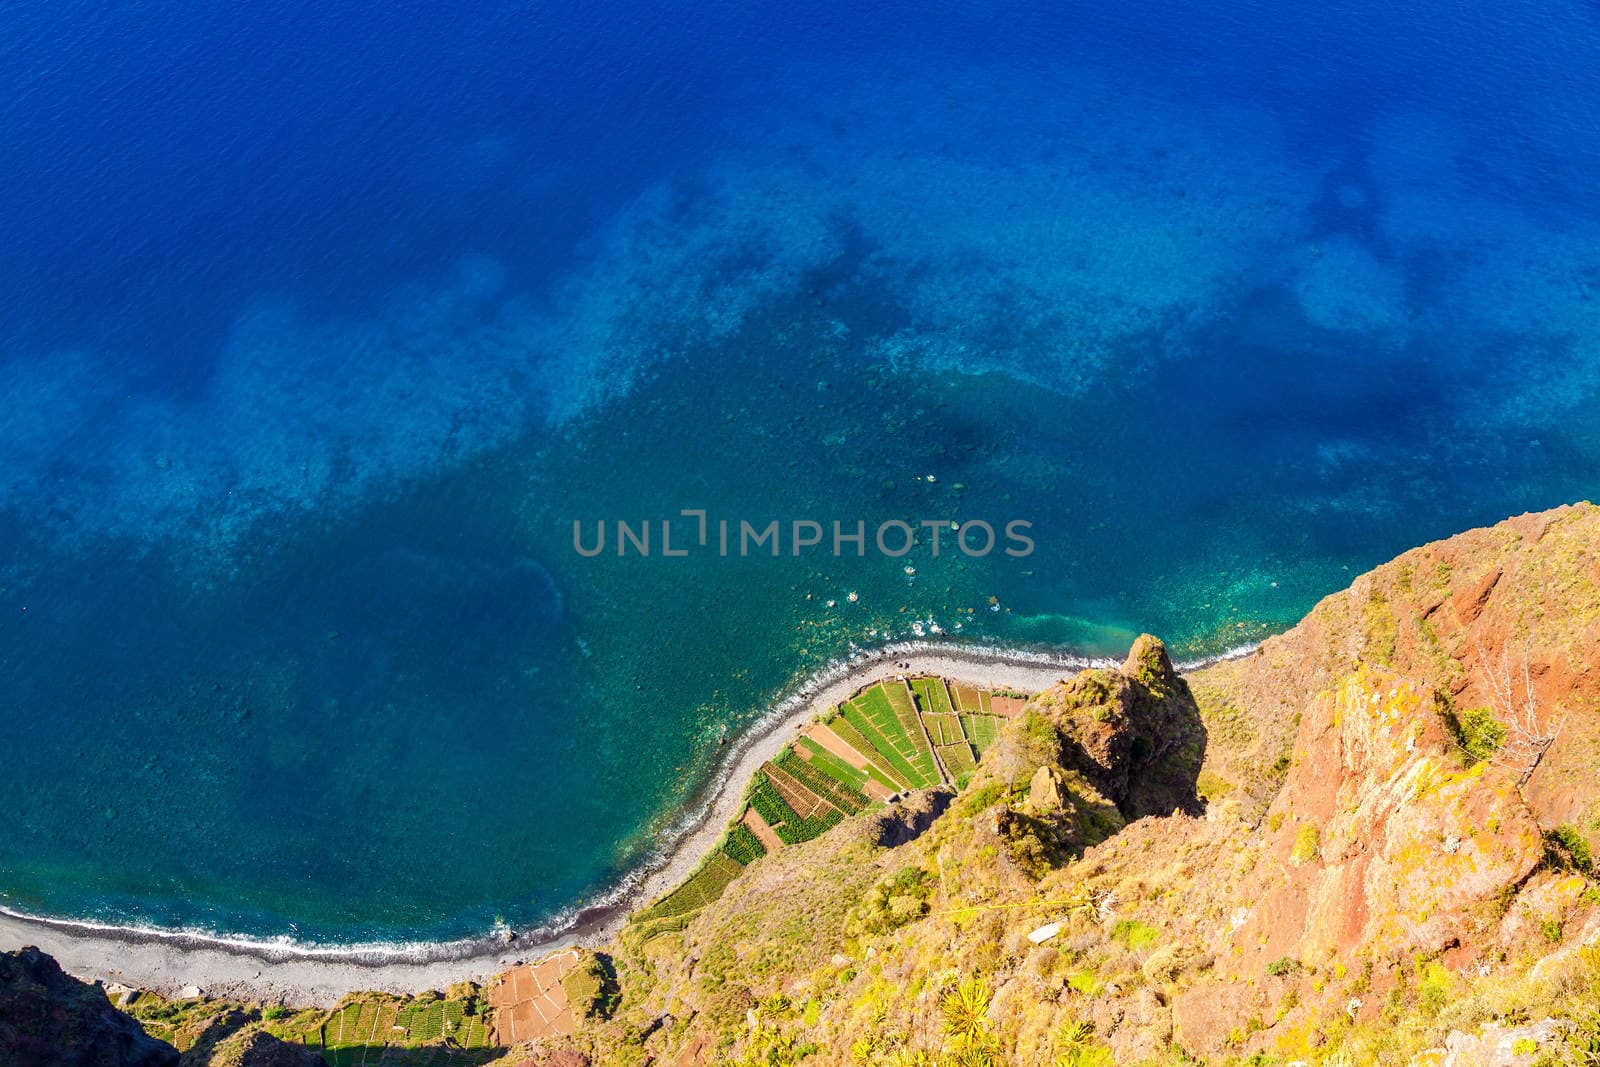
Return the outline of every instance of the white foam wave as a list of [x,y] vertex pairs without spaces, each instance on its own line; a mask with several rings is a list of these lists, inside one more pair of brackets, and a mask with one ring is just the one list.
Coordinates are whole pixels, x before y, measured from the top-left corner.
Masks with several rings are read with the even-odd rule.
[[[519,950],[546,946],[631,903],[655,874],[666,868],[712,816],[728,789],[743,787],[733,779],[750,749],[812,708],[815,699],[825,691],[887,661],[928,657],[968,662],[975,667],[1003,665],[1070,670],[1117,665],[1117,658],[1085,656],[1051,648],[921,639],[896,641],[876,646],[853,646],[849,655],[790,682],[775,701],[731,742],[702,786],[680,812],[656,834],[656,844],[620,878],[593,899],[567,907],[518,937]],[[123,924],[36,915],[0,906],[0,915],[87,936],[123,940],[158,940],[196,949],[216,949],[273,960],[307,959],[375,965],[465,959],[490,955],[504,948],[492,929],[478,936],[445,941],[381,941],[330,943],[302,940],[286,934],[255,936],[189,927],[163,927],[150,924]],[[1249,643],[1175,665],[1185,673],[1252,653],[1260,643]]]

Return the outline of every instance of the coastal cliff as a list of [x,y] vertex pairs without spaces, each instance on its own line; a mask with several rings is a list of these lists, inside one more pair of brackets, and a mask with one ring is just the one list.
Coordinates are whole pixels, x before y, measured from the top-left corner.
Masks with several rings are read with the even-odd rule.
[[64,974],[53,958],[27,947],[17,952],[0,954],[0,1062],[25,1066],[34,1064],[107,1065],[114,1067],[178,1067],[179,1057],[177,1050],[146,1035],[134,1020],[115,1009],[102,989]]
[[1141,637],[1121,669],[1087,670],[1032,698],[983,758],[972,781],[915,837],[884,848],[883,816],[862,816],[818,840],[757,862],[681,931],[615,947],[623,1008],[580,1029],[574,1040],[605,1062],[1034,1063],[1324,1062],[1593,1063],[1600,978],[1600,891],[1592,858],[1600,836],[1600,509],[1585,504],[1520,518],[1410,551],[1321,602],[1302,623],[1247,655],[1179,678],[1158,641]]
[[[811,774],[857,732],[852,719],[808,728],[814,754],[781,756],[759,774],[786,802],[738,824],[704,867],[728,872],[682,909],[653,902],[613,939],[530,968],[527,977],[561,1014],[561,1024],[524,1041],[501,1018],[475,1052],[437,1046],[441,1063],[1064,1065],[1231,1063],[1595,1064],[1600,1056],[1600,886],[1593,856],[1600,845],[1600,508],[1585,504],[1518,518],[1410,551],[1323,600],[1300,624],[1244,656],[1181,675],[1157,638],[1140,636],[1121,666],[1087,669],[1009,707],[972,767],[955,774],[944,735],[913,731],[904,762],[839,764],[834,785]],[[447,993],[439,1018],[467,1020],[458,1035],[511,998],[504,983]],[[940,684],[953,705],[909,722],[945,722],[991,698]],[[386,1015],[353,999],[322,1021]],[[282,1028],[258,1011],[227,1037]],[[835,806],[801,810],[801,799],[826,795]],[[391,1009],[396,1020],[417,1018],[414,1004]]]

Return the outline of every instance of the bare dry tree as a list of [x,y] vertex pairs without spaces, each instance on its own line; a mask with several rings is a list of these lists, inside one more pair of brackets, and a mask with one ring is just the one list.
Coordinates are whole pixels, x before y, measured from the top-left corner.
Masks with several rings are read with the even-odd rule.
[[1474,635],[1473,645],[1491,692],[1495,711],[1506,731],[1505,739],[1493,761],[1517,772],[1519,788],[1530,779],[1550,747],[1557,741],[1566,722],[1565,717],[1552,724],[1541,724],[1535,691],[1531,678],[1528,646],[1523,644],[1519,664],[1513,662],[1510,649],[1502,646],[1498,667],[1491,663]]

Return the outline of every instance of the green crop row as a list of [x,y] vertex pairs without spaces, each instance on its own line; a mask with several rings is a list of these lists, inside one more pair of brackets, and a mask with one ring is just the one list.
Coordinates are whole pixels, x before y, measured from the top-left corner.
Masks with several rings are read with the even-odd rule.
[[744,868],[721,850],[713,852],[689,879],[640,915],[640,921],[686,915],[700,909],[719,898],[726,887]]
[[876,752],[894,772],[895,777],[904,783],[900,788],[913,788],[923,784],[923,776],[915,769],[902,751],[884,736],[881,726],[854,702],[843,706],[843,714],[845,721],[855,728],[868,746],[866,752]]
[[915,701],[904,682],[883,682],[867,691],[857,698],[864,710],[869,713],[884,735],[908,761],[918,774],[917,785],[936,785],[940,779],[936,763],[924,732]]
[[870,762],[879,771],[878,775],[892,791],[897,792],[911,787],[908,779],[902,778],[888,757],[876,749],[844,714],[845,707],[840,707],[841,714],[830,722],[830,728],[843,740]]
[[947,691],[942,680],[937,678],[919,678],[911,680],[911,685],[924,712],[935,714],[951,714],[954,710],[951,705]]
[[807,819],[798,819],[774,828],[779,837],[786,844],[797,844],[814,839],[839,823],[843,817],[838,811],[830,808],[824,808],[817,814]]
[[808,737],[800,737],[799,744],[809,756],[810,762],[819,770],[859,793],[867,796],[866,782],[873,779],[893,793],[902,787],[870,761],[871,753],[862,753],[863,757],[869,760],[868,768],[864,770],[855,767]]
[[765,848],[758,837],[746,826],[741,823],[735,823],[728,832],[722,843],[722,851],[735,861],[744,866],[765,855]]
[[960,723],[954,714],[930,713],[922,717],[935,747],[966,741]]
[[844,785],[791,750],[786,748],[775,762],[776,766],[797,780],[813,793],[850,815],[863,810],[867,805],[867,798],[858,790]]
[[959,779],[963,775],[969,774],[977,768],[970,746],[964,741],[939,747],[939,753],[952,777]]
[[991,746],[998,737],[1000,727],[998,717],[985,715],[962,715],[960,719],[967,738],[980,756]]
[[[752,778],[749,796],[749,803],[767,824],[777,830],[781,825],[800,821],[799,817],[782,797],[778,793],[764,773],[758,772]],[[780,832],[780,838],[787,840]]]

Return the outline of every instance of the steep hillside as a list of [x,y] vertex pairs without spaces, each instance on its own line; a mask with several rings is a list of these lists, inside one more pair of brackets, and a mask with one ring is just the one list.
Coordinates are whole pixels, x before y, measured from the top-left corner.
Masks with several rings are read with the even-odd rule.
[[1600,898],[1592,860],[1600,819],[1600,509],[1585,505],[1517,519],[1412,551],[1325,600],[1300,625],[1246,657],[1179,679],[1157,640],[1142,637],[1120,670],[1089,670],[1035,697],[986,754],[964,793],[930,792],[757,863],[680,932],[619,944],[611,957],[623,996],[615,1018],[587,1022],[576,1041],[603,1062],[922,1063],[1405,1062],[1503,1044],[1507,1062],[1584,1062],[1578,1045],[1598,1039],[1588,1007],[1600,993]]
[[[397,1004],[357,995],[333,1011],[259,1017],[214,1004],[174,1017],[158,999],[143,1015],[198,1063],[297,1051],[265,1041],[273,1032],[340,1056],[396,1062],[666,1064],[1092,1065],[1225,1063],[1600,1065],[1600,646],[1600,508],[1582,505],[1519,518],[1416,549],[1362,577],[1250,655],[1180,677],[1158,639],[1139,637],[1121,667],[1085,670],[1026,701],[923,678],[880,684],[756,774],[781,795],[712,854],[727,876],[688,884],[641,912],[615,941],[548,968],[573,1032],[525,1041],[503,1024],[505,983]],[[0,1038],[131,1041],[98,1000],[24,959],[39,975],[16,989],[53,988],[87,1023],[20,1030],[0,1012]]]
[[16,952],[0,953],[0,1062],[24,1067],[49,1064],[110,1065],[114,1067],[178,1067],[179,1055],[175,1049],[144,1034],[137,1023],[114,1008],[102,989],[64,974],[54,960],[35,949],[26,948]]

